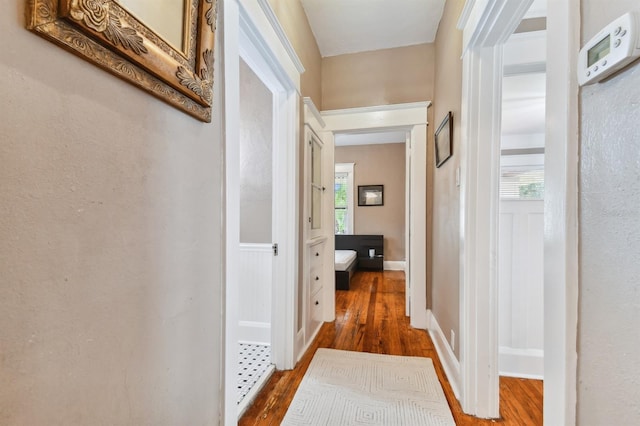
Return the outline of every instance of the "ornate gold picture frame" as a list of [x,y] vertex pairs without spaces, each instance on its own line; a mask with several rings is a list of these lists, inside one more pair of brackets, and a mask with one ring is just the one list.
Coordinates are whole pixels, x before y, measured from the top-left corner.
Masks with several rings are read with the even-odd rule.
[[[163,18],[182,20],[171,24],[182,33],[180,41],[168,42],[166,37],[129,11],[124,4],[139,1],[144,13],[145,2],[137,0],[27,0],[27,25],[28,29],[133,84],[202,121],[210,122],[213,97],[213,80],[214,44],[217,10],[217,0],[177,0],[183,13]],[[161,4],[157,2],[155,8],[161,8]]]

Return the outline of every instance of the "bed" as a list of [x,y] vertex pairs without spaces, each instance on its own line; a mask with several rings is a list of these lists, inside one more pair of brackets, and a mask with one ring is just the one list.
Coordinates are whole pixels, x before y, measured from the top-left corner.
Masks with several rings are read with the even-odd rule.
[[[383,242],[384,238],[383,235],[335,235],[335,247],[336,251],[348,250],[355,253],[355,259],[349,265],[336,265],[335,274],[336,290],[349,290],[350,280],[356,269],[367,269],[367,263],[373,259],[369,257],[369,250],[374,249],[376,256],[376,260],[379,260],[381,271],[382,267],[383,252],[384,246]],[[362,266],[359,262],[362,261]]]
[[349,285],[351,277],[357,265],[357,251],[353,250],[335,250],[335,268],[336,290],[349,290]]

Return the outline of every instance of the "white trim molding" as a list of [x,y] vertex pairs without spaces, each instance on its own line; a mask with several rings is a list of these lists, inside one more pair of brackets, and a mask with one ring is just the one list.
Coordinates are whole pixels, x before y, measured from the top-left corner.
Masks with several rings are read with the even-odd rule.
[[464,56],[468,50],[502,45],[512,35],[534,0],[513,1],[507,0],[494,0],[472,1],[468,0],[458,23],[458,28],[463,30],[463,42],[462,51]]
[[498,281],[498,236],[500,141],[502,93],[502,47],[520,22],[533,0],[517,2],[505,0],[468,1],[458,26],[463,30],[463,73],[462,90],[461,141],[460,230],[460,344],[461,390],[460,399],[463,411],[481,418],[499,418],[498,325],[497,297]]
[[384,270],[397,271],[406,271],[406,262],[404,261],[383,261],[383,268]]
[[500,375],[504,376],[542,380],[544,379],[544,351],[536,349],[517,349],[509,347],[499,347],[499,357]]
[[428,328],[429,334],[433,342],[440,361],[456,398],[460,399],[460,364],[453,351],[450,345],[431,310],[428,310]]
[[[544,351],[544,424],[576,424],[577,374],[578,274],[578,169],[579,123],[578,86],[576,80],[576,60],[580,45],[580,0],[548,1],[547,8],[546,118],[545,181],[545,206]],[[478,140],[478,117],[482,110],[494,111],[499,98],[492,94],[481,94],[482,82],[473,80],[495,71],[493,58],[484,56],[486,51],[495,49],[505,32],[518,24],[501,22],[495,14],[518,16],[532,1],[510,2],[503,0],[468,0],[458,25],[463,31],[463,77],[462,150],[469,146],[487,145],[487,140]],[[461,360],[464,382],[470,373],[480,377],[484,372],[473,369],[469,356],[481,356],[476,348],[465,348],[463,342]],[[476,315],[475,310],[478,302],[468,290],[473,283],[467,278],[463,283],[461,311],[468,315]],[[484,323],[477,323],[461,320],[461,335],[466,327],[477,327],[476,342],[492,336],[492,330],[487,330]],[[471,193],[460,199],[474,201],[472,194],[482,194],[483,184],[467,177],[463,182]],[[466,399],[466,384],[463,383],[463,410],[470,413],[476,400]],[[485,245],[462,240],[468,247],[465,255],[472,256],[471,248],[487,250]],[[462,237],[466,226],[483,226],[467,217],[461,224]],[[477,292],[488,294],[492,289],[481,278]],[[476,166],[481,165],[477,157],[462,153],[464,164],[465,158]],[[477,383],[471,388],[476,392],[487,392]],[[473,211],[471,206],[464,205],[466,211]],[[495,390],[492,381],[491,394]],[[499,12],[509,9],[509,13]],[[469,269],[468,274],[476,273]]]
[[304,68],[300,71],[301,62],[295,53],[288,40],[267,0],[258,2],[254,0],[233,0],[239,7],[239,16],[244,28],[250,31],[249,36],[252,40],[256,41],[256,46],[265,56],[281,65],[278,73],[286,75],[288,79],[292,82],[299,95],[300,92],[300,74],[304,72]]
[[240,321],[239,323],[239,332],[238,336],[240,342],[266,345],[270,345],[271,339],[271,323],[252,321]]
[[[305,124],[308,124],[317,132],[324,128],[326,124],[323,119],[321,114],[313,101],[310,97],[304,97],[303,100],[304,104],[308,110],[308,114],[306,110],[304,116]],[[311,123],[308,117],[313,117],[318,123]]]
[[555,425],[576,425],[577,383],[577,341],[579,277],[578,272],[579,257],[578,252],[579,229],[578,214],[579,116],[577,73],[577,57],[580,46],[580,0],[549,1],[547,5],[547,72],[545,173],[544,298],[544,347],[545,351],[544,368],[544,424]]
[[321,114],[324,116],[345,115],[352,115],[365,114],[377,112],[404,111],[416,108],[427,108],[431,105],[431,101],[423,101],[419,102],[405,103],[385,105],[381,105],[343,109],[327,110],[323,110]]
[[305,72],[304,66],[287,36],[268,0],[257,0],[257,1],[276,34],[280,40],[281,43],[287,52],[299,73],[300,74]]
[[347,173],[347,221],[346,234],[354,234],[354,219],[355,213],[354,192],[355,188],[354,183],[354,169],[355,163],[335,163],[334,173]]

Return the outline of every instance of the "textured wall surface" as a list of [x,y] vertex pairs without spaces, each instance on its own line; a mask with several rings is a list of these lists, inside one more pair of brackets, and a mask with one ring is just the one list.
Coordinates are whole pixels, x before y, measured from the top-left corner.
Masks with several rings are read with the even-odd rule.
[[217,113],[212,124],[202,123],[24,29],[24,1],[6,2],[0,15],[0,94],[2,114],[0,121],[0,403],[0,425],[192,425],[217,424],[219,414],[221,299],[221,145]]
[[321,63],[322,59],[314,36],[301,3],[300,0],[268,0],[273,9],[297,54],[305,67],[305,71],[301,76],[301,90],[302,96],[310,96],[319,109],[322,104],[321,81]]
[[240,243],[272,243],[272,165],[273,97],[269,90],[245,62],[240,59]]
[[[406,172],[405,147],[404,143],[393,144],[365,145],[335,147],[335,163],[355,163],[354,170],[354,234],[384,234],[384,241],[385,261],[405,261],[405,178]],[[357,185],[377,185],[384,184],[384,206],[358,207]]]
[[[455,176],[460,163],[460,156],[457,150],[460,138],[462,62],[461,60],[462,32],[455,27],[464,4],[462,0],[446,1],[444,13],[437,34],[435,46],[435,74],[434,123],[430,128],[433,133],[450,110],[453,114],[453,140],[452,157],[439,168],[432,167],[433,185],[433,213],[432,266],[431,305],[432,311],[445,335],[449,336],[452,329],[459,337],[459,283],[460,195]],[[459,357],[459,342],[455,343],[455,355]]]
[[434,44],[421,44],[419,45],[328,57],[322,59],[322,109],[326,110],[422,101],[433,100]]
[[[640,322],[640,294],[639,287],[640,265],[637,260],[640,249],[640,186],[640,67],[640,63],[636,63],[607,82],[582,88],[581,99],[580,228],[580,273],[578,351],[578,423],[582,425],[621,424],[640,424],[640,373],[640,334],[637,329]],[[604,2],[592,0],[582,2],[583,16],[583,42],[589,40],[603,26],[624,13],[637,7],[637,1],[627,0]]]

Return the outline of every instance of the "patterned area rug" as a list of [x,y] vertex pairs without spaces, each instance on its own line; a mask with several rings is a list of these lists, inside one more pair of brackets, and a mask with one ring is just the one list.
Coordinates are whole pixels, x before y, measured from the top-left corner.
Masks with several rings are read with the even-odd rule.
[[287,426],[310,425],[325,425],[329,426],[350,425],[382,425],[386,426],[401,425],[456,425],[430,358],[385,355],[325,349],[318,349],[302,381],[286,414],[282,424]]

